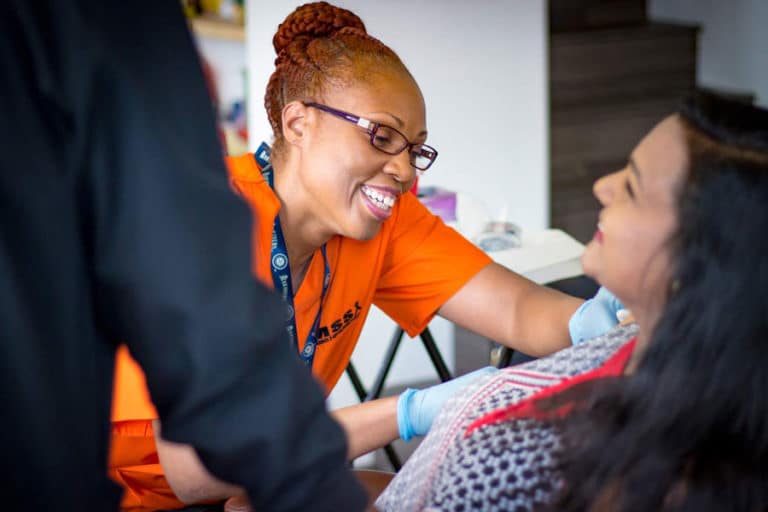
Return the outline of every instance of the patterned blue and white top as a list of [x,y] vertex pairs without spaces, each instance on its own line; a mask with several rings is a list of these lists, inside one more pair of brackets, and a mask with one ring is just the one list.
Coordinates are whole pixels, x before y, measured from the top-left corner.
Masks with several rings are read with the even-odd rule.
[[597,338],[534,361],[479,378],[447,402],[435,420],[430,432],[374,504],[380,511],[467,511],[471,510],[515,512],[530,511],[550,501],[558,487],[557,459],[561,445],[557,433],[546,423],[531,419],[518,419],[490,424],[465,436],[468,425],[489,413],[519,402],[546,388],[559,384],[564,380],[598,368],[637,333],[637,325],[616,328]]

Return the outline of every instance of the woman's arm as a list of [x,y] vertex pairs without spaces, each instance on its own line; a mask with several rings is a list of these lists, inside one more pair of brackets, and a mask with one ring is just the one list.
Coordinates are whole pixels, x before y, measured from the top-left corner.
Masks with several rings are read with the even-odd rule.
[[224,482],[213,476],[203,465],[194,449],[189,445],[170,442],[162,439],[160,432],[160,424],[159,420],[153,420],[153,426],[159,459],[166,479],[177,498],[185,504],[191,504],[209,501],[222,500],[232,496],[245,495],[245,490],[235,485]]
[[386,445],[400,437],[397,420],[397,396],[392,396],[342,408],[330,412],[331,416],[340,423],[347,436],[348,444],[347,458],[351,460]]
[[541,286],[519,275],[496,263],[491,263],[480,271],[441,307],[437,313],[461,326],[493,340],[532,356],[544,356],[571,345],[568,323],[572,315],[584,301],[549,288]]

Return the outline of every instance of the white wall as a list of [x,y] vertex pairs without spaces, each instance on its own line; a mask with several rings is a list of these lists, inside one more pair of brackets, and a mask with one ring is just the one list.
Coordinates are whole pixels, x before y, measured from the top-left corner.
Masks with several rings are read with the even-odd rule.
[[[494,216],[506,205],[509,219],[526,229],[537,230],[548,226],[548,130],[546,0],[483,0],[477,3],[458,0],[390,0],[385,2],[336,0],[335,4],[351,9],[363,19],[369,32],[382,40],[397,52],[421,86],[426,101],[429,142],[441,152],[438,161],[422,179],[421,183],[437,185],[481,198]],[[279,23],[300,3],[250,0],[247,6],[246,58],[249,66],[249,119],[250,145],[252,149],[271,136],[263,105],[263,94],[276,57],[270,41]],[[372,312],[353,358],[368,385],[372,380],[395,324],[378,312]],[[388,383],[400,383],[434,378],[434,373],[419,341],[405,341]],[[452,328],[445,322],[433,322],[431,328],[451,366],[453,361]],[[352,401],[347,379],[343,377],[330,402],[335,407]]]
[[694,23],[701,25],[697,78],[700,85],[755,93],[759,104],[768,106],[768,16],[768,2],[763,0],[651,0],[648,5],[649,15],[652,19]]
[[[390,0],[385,2],[337,0],[336,4],[351,9],[362,18],[371,34],[380,38],[397,52],[420,84],[426,100],[429,142],[441,152],[438,161],[422,180],[426,184],[436,184],[482,197],[494,216],[507,204],[510,219],[526,228],[539,229],[548,226],[548,128],[546,38],[546,2],[542,0],[483,0],[477,3],[458,0]],[[276,57],[270,41],[279,23],[300,2],[251,0],[247,9],[247,43],[246,58],[249,65],[249,126],[252,150],[271,135],[263,105],[264,91]]]

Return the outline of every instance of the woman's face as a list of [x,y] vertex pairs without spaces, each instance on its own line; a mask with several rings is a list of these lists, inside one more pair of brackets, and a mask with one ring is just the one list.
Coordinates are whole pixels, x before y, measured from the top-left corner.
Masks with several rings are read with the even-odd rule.
[[594,238],[587,246],[582,258],[585,273],[613,292],[637,316],[643,310],[659,312],[664,303],[669,283],[672,261],[668,242],[676,228],[678,191],[687,165],[683,128],[676,116],[671,116],[656,126],[633,151],[625,168],[601,178],[593,186],[594,194],[603,206]]
[[[323,222],[330,235],[338,234],[359,240],[366,240],[375,236],[384,221],[391,216],[393,206],[402,193],[409,191],[415,177],[415,171],[410,162],[408,149],[395,156],[383,153],[372,146],[367,132],[356,125],[315,108],[306,108],[307,136],[302,147],[299,169],[299,181],[312,203],[312,213]],[[420,90],[411,77],[402,72],[394,71],[390,73],[381,72],[370,78],[369,85],[357,85],[325,93],[322,104],[398,129],[411,143],[424,143],[427,137],[424,102]]]

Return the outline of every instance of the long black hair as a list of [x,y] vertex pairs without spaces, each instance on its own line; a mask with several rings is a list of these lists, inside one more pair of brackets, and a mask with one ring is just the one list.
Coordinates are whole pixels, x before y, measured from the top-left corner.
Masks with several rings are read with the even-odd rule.
[[563,468],[564,488],[553,508],[566,511],[768,511],[768,111],[708,93],[698,92],[681,106],[677,115],[684,128],[688,157],[687,172],[679,191],[678,228],[670,241],[675,266],[665,307],[634,375],[606,381],[572,414],[560,422],[564,443]]

